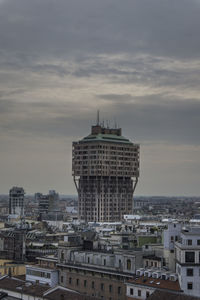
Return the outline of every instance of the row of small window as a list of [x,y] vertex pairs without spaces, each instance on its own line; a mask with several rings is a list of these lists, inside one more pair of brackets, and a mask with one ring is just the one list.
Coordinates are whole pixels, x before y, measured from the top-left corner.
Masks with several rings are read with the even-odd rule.
[[[107,278],[112,279],[119,281],[129,280],[130,278],[131,277],[126,277],[122,276],[124,277],[118,275],[114,275],[102,273],[94,272],[95,271],[90,271],[75,269],[69,267],[69,269],[68,267],[69,272],[78,273],[76,274],[80,273],[82,276],[82,274],[86,275],[95,276],[103,278]],[[121,265],[121,260],[119,260],[119,265]]]
[[[194,241],[190,239],[187,240],[187,245],[192,246]],[[199,239],[197,240],[196,241],[196,245],[200,246],[200,239]]]
[[[131,296],[133,295],[140,297],[141,297],[141,293],[142,295],[141,290],[136,290],[134,295],[134,290],[133,288],[130,288],[129,293]],[[148,291],[146,291],[146,297],[147,299],[150,295],[150,292]]]
[[136,156],[138,155],[137,151],[136,153],[130,153],[130,151],[128,152],[117,152],[111,151],[107,150],[109,151],[98,150],[99,151],[77,151],[73,154],[76,156],[80,157],[82,155],[86,156],[86,155],[90,156],[89,155],[93,156],[91,155],[95,155],[102,156],[103,154],[103,158],[111,156],[111,158],[112,160],[114,156],[111,155],[124,156]]
[[26,272],[27,275],[38,276],[36,277],[50,278],[51,276],[51,274],[50,273],[42,272],[40,271],[27,269]]
[[[76,146],[76,150],[89,149],[107,149],[118,150],[122,150],[131,151],[135,149],[137,147],[132,148],[134,147],[121,147],[106,145],[96,145],[92,146]],[[76,144],[72,145],[75,146],[75,145]]]
[[[104,174],[103,176],[107,176],[105,174],[108,174],[108,171],[111,176],[114,175],[118,174],[118,176],[123,176],[127,175],[127,177],[133,176],[131,175],[133,174],[137,174],[135,173],[139,170],[136,168],[131,168],[131,171],[127,172],[126,170],[126,172],[123,170],[127,168],[123,168],[122,170],[117,170],[113,171],[104,169],[105,170],[100,169],[102,170],[94,170],[96,171],[90,170],[82,170],[82,169],[78,167],[79,168],[76,168],[75,172],[77,176],[80,175],[89,175],[87,174],[92,175],[96,174],[99,175]],[[112,169],[114,169],[113,167]]]
[[[105,285],[104,283],[100,283],[100,287],[101,291],[105,291]],[[121,286],[118,286],[117,291],[119,295],[122,293],[122,289]],[[79,286],[80,284],[80,280],[78,277],[75,281],[76,286]],[[113,291],[113,287],[114,286],[110,285],[108,287],[109,292],[112,293]],[[83,286],[86,287],[88,287],[88,283],[87,280],[84,280],[83,282]],[[97,288],[95,287],[95,283],[93,280],[91,283],[91,288],[93,289]],[[72,282],[72,279],[73,278],[69,277],[69,283],[70,285],[74,282]],[[63,282],[63,276],[61,276],[61,282]]]
[[147,260],[145,264],[145,267],[151,266],[152,267],[158,267],[158,262],[150,261]]

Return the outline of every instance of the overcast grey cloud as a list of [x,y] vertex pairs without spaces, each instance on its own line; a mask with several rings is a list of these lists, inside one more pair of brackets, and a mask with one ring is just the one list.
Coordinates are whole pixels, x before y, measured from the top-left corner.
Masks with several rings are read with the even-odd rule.
[[22,185],[30,193],[54,188],[63,193],[75,193],[71,176],[71,142],[89,133],[91,124],[95,122],[95,113],[99,108],[103,119],[111,123],[115,120],[123,129],[123,134],[141,144],[141,178],[136,193],[141,194],[194,194],[199,195],[199,184],[197,179],[200,169],[199,151],[200,147],[200,40],[199,36],[200,20],[200,0],[169,0],[165,1],[155,0],[101,0],[56,0],[7,0],[0,2],[0,168],[1,193],[6,193],[12,185]]

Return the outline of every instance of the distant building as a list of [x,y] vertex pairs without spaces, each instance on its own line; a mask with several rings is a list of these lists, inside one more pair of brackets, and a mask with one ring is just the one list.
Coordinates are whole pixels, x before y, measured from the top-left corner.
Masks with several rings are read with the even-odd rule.
[[73,147],[72,170],[74,180],[78,193],[78,201],[79,217],[83,220],[89,222],[93,221],[100,222],[113,222],[122,220],[124,214],[132,214],[133,208],[133,195],[139,176],[139,145],[132,142],[128,139],[122,136],[121,128],[106,128],[97,121],[97,125],[92,126],[91,134],[77,142],[73,142]]
[[1,258],[10,259],[16,262],[24,262],[26,258],[25,256],[26,254],[26,248],[25,243],[26,235],[26,231],[22,229],[19,229],[15,228],[17,229],[13,229],[6,231],[2,231],[0,234],[0,256]]
[[24,197],[25,193],[23,188],[21,187],[13,187],[9,192],[9,214],[15,214],[20,216],[20,217],[24,216]]
[[55,190],[50,190],[48,195],[44,195],[40,193],[36,193],[35,196],[35,200],[38,201],[38,213],[40,218],[43,219],[48,218],[52,213],[56,220],[56,217],[59,210],[59,206],[58,204],[59,198],[59,194],[54,191]]

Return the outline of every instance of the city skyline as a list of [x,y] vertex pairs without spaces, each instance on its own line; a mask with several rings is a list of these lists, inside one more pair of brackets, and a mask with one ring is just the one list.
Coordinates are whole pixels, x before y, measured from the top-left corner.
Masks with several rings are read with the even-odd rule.
[[122,134],[134,142],[140,144],[140,178],[135,195],[199,195],[200,147],[199,129],[200,125],[200,99],[199,94],[200,52],[199,25],[200,2],[196,0],[179,0],[162,2],[157,0],[140,0],[123,2],[114,0],[92,1],[50,1],[0,0],[0,114],[0,179],[1,185],[0,194],[7,194],[12,186],[22,186],[28,194],[54,189],[61,194],[76,194],[72,177],[71,164],[72,142],[84,137],[96,120],[96,110],[100,110],[101,120],[116,122],[123,128]]

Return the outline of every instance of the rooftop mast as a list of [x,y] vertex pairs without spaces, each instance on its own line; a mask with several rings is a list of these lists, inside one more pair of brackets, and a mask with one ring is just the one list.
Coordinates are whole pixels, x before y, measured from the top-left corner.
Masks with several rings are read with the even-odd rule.
[[97,110],[97,124],[99,127],[99,110]]

